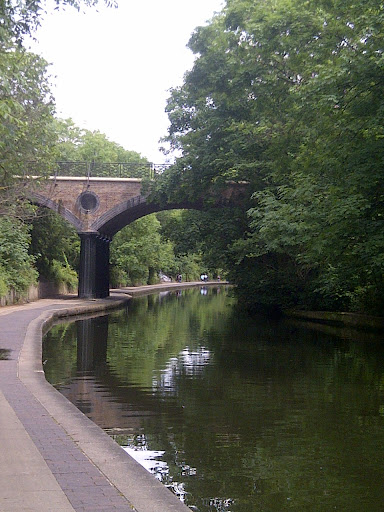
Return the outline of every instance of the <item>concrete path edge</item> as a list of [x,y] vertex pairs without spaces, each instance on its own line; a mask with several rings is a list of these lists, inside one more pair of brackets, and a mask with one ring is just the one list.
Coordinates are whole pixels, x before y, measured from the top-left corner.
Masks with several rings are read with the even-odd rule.
[[101,299],[84,305],[69,307],[65,309],[46,311],[29,323],[18,363],[18,376],[23,383],[46,410],[49,415],[64,429],[78,447],[86,456],[105,476],[108,480],[130,503],[134,512],[186,512],[191,510],[169,490],[130,456],[98,426],[89,419],[60,393],[46,381],[42,363],[42,334],[57,320],[61,318],[105,311],[109,309],[121,307],[130,298],[121,299],[121,294],[117,300]]

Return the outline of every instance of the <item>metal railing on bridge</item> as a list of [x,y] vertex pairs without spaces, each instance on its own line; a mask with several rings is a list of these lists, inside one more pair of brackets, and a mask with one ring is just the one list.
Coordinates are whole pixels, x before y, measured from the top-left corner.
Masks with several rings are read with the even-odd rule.
[[163,164],[159,164],[135,162],[130,163],[126,162],[86,162],[78,161],[72,162],[58,161],[56,176],[70,176],[103,177],[130,178],[145,178],[154,179],[157,175],[162,173],[167,168],[171,165]]
[[[158,175],[162,174],[165,169],[169,168],[171,164],[155,164],[147,162],[97,162],[75,161],[58,161],[55,169],[52,174],[56,176],[83,177],[99,177],[122,178],[142,178],[153,179]],[[34,162],[29,162],[27,171],[29,175],[39,175],[38,163]]]

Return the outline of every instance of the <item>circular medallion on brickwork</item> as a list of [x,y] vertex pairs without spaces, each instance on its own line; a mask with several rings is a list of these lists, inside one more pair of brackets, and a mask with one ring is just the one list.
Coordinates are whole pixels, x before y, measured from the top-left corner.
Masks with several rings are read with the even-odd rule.
[[98,209],[99,205],[99,199],[97,195],[93,192],[89,191],[85,191],[87,192],[84,192],[79,196],[78,201],[80,207],[84,212],[88,213],[92,213]]

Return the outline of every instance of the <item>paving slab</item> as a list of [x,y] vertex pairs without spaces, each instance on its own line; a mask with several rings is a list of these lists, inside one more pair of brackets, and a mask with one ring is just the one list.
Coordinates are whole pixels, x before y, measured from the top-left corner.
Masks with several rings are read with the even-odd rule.
[[126,291],[110,298],[97,300],[63,299],[41,300],[21,306],[13,306],[0,309],[0,349],[6,349],[8,358],[0,361],[0,512],[186,512],[190,510],[172,493],[123,450],[101,429],[90,420],[46,381],[41,360],[42,332],[55,318],[107,310],[123,303]]
[[14,512],[19,510],[40,512],[56,510],[62,512],[75,512],[64,492],[53,475],[47,464],[14,411],[5,398],[2,392],[0,392],[0,443],[1,447],[0,456],[0,510]]

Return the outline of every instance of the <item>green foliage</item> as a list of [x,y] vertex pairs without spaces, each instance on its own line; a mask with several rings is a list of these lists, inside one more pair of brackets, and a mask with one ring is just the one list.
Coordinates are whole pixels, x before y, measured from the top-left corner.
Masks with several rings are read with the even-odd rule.
[[8,292],[9,290],[8,283],[7,285],[8,280],[7,273],[3,266],[1,264],[0,269],[0,297],[4,297]]
[[[47,70],[47,63],[40,57],[25,50],[22,43],[24,35],[31,35],[37,26],[44,11],[44,2],[37,0],[22,1],[2,0],[0,4],[0,74],[1,78],[0,103],[0,212],[9,214],[10,205],[14,205],[16,199],[24,198],[33,185],[33,181],[21,178],[29,174],[41,177],[46,176],[52,171],[54,161],[53,146],[55,142],[55,134],[52,128],[54,107]],[[72,6],[79,9],[81,5],[96,5],[99,0],[55,0],[56,7]],[[107,0],[105,4],[115,4]]]
[[136,152],[127,150],[117,143],[110,141],[106,135],[97,130],[93,131],[80,128],[73,123],[72,119],[54,119],[54,130],[58,136],[57,159],[67,161],[77,161],[114,162],[132,162],[143,163],[147,161]]
[[[94,176],[104,176],[127,177],[145,178],[149,179],[150,175],[150,164],[147,159],[143,157],[137,152],[124,149],[121,145],[109,140],[106,135],[98,131],[91,131],[77,127],[71,119],[62,120],[60,119],[55,119],[53,125],[53,130],[57,135],[56,160],[61,162],[62,170],[67,175],[78,175],[80,169],[86,175],[88,171]],[[80,168],[71,162],[87,162],[87,164]],[[122,163],[128,164],[125,166],[118,165]]]
[[0,219],[0,292],[2,295],[11,288],[17,292],[22,293],[26,291],[30,285],[35,284],[37,279],[37,273],[33,266],[34,262],[34,257],[28,254],[28,249],[30,241],[29,229],[26,225],[13,218],[2,216]]
[[227,7],[206,27],[198,27],[190,41],[190,47],[197,55],[194,67],[186,76],[183,86],[172,91],[167,108],[171,124],[167,141],[183,155],[159,187],[159,193],[172,200],[177,193],[192,199],[204,188],[224,183],[228,179],[247,180],[253,193],[253,205],[249,212],[249,224],[233,245],[227,265],[243,299],[251,307],[257,305],[353,310],[382,314],[384,281],[383,169],[384,153],[384,71],[383,62],[384,6],[379,0],[320,2],[297,0],[267,0],[257,3],[247,0],[228,0]]
[[199,219],[198,212],[191,212],[176,210],[150,215],[135,222],[126,227],[115,236],[111,248],[111,282],[113,287],[142,284],[152,284],[159,281],[158,273],[162,272],[171,277],[175,278],[177,274],[181,274],[183,281],[198,280],[202,270],[209,271],[210,275],[222,273],[217,261],[209,266],[209,261],[203,251],[202,238],[202,232],[198,223],[204,224],[204,220]]
[[[22,177],[29,173],[41,176],[47,175],[52,167],[52,149],[54,141],[54,136],[50,128],[53,111],[53,104],[49,89],[49,85],[46,68],[47,64],[43,59],[22,49],[10,46],[0,47],[0,74],[2,81],[0,92],[0,213],[9,213],[16,201],[25,196],[35,183]],[[33,168],[28,164],[32,161],[36,162]]]
[[[30,239],[28,230],[20,219],[29,220],[34,214],[34,207],[29,204],[28,199],[31,189],[54,170],[56,133],[52,128],[54,107],[47,70],[47,63],[40,57],[25,50],[23,43],[24,36],[31,35],[38,25],[45,6],[42,0],[17,1],[9,0],[1,0],[0,5],[0,75],[1,79],[0,98],[0,290],[1,295],[11,288],[21,294],[37,279],[37,273],[33,266],[36,257],[28,254]],[[99,0],[55,0],[56,7],[72,6],[78,9],[82,6],[95,6]],[[46,255],[58,276],[62,271],[70,275],[67,279],[72,282],[73,276],[60,257],[56,260],[65,266],[59,271],[59,263],[53,263],[55,257]],[[48,232],[42,243],[52,242],[51,247],[54,252],[52,233]],[[115,5],[114,1],[105,0],[106,5]],[[43,265],[40,257],[39,264]]]
[[[246,227],[246,219],[244,211],[233,209],[222,209],[218,208],[205,211],[187,210],[179,210],[158,214],[161,224],[161,233],[163,237],[173,243],[176,256],[178,260],[179,272],[183,274],[192,274],[198,279],[203,270],[207,271],[210,276],[223,275],[223,270],[230,265],[229,254],[229,246],[242,232]],[[194,270],[188,268],[187,261],[193,262]],[[181,262],[185,262],[186,268],[184,266]]]
[[157,215],[161,225],[161,233],[164,238],[171,241],[174,244],[175,254],[186,254],[190,252],[199,252],[201,249],[200,222],[200,212],[184,210],[173,210],[161,212]]
[[76,268],[78,270],[80,246],[80,240],[74,228],[56,213],[41,207],[32,225],[30,252],[35,259],[35,264],[40,276],[53,281],[57,284],[66,283],[72,290],[76,289],[77,281]]
[[182,281],[199,281],[202,270],[207,268],[204,262],[204,256],[200,253],[189,253],[187,254],[179,254],[175,255],[174,272],[173,270],[172,275],[180,274],[182,277]]
[[78,284],[78,279],[76,271],[71,268],[68,262],[64,264],[56,260],[52,260],[51,267],[51,274],[50,276],[54,283],[59,286],[62,284],[66,285],[67,288],[73,292],[77,290]]
[[[2,0],[0,3],[0,18],[2,21],[0,29],[0,43],[11,35],[13,40],[20,45],[24,36],[32,34],[35,29],[39,26],[42,15],[45,13],[45,2],[42,0],[20,0],[16,1],[10,0]],[[83,6],[95,6],[99,3],[98,0],[54,0],[57,9],[67,6],[72,6],[78,10]],[[105,5],[116,7],[117,3],[113,0],[104,0]]]
[[161,238],[159,230],[161,225],[155,215],[149,215],[127,226],[117,233],[111,245],[111,258],[112,270],[111,274],[112,286],[126,285],[149,284],[158,281],[157,275],[160,270],[173,273],[174,267],[174,256],[172,243],[168,242],[164,243]]
[[[80,244],[78,236],[74,229],[55,213],[41,209],[38,213],[33,223],[32,240],[30,251],[36,259],[36,266],[41,276],[58,284],[64,283],[72,289],[76,288],[76,269],[78,269]],[[56,134],[58,143],[55,149],[55,159],[73,161],[116,162],[129,162],[137,165],[139,174],[142,168],[148,175],[148,162],[137,153],[133,151],[127,151],[119,145],[108,140],[106,136],[97,131],[92,132],[78,128],[71,120],[56,120],[52,121],[53,127],[52,131]],[[140,248],[137,256],[134,248],[125,255],[120,252],[116,262],[112,256],[113,266],[111,274],[113,284],[126,284],[131,281],[138,282],[147,282],[153,280],[154,272],[150,263],[158,265],[159,254],[163,260],[170,251],[168,246],[151,249],[151,237],[143,238],[143,230],[139,228],[138,235]],[[128,260],[132,265],[128,275],[125,269]],[[111,176],[109,167],[105,172]],[[137,237],[132,234],[128,236]],[[115,245],[119,243],[120,237]]]

